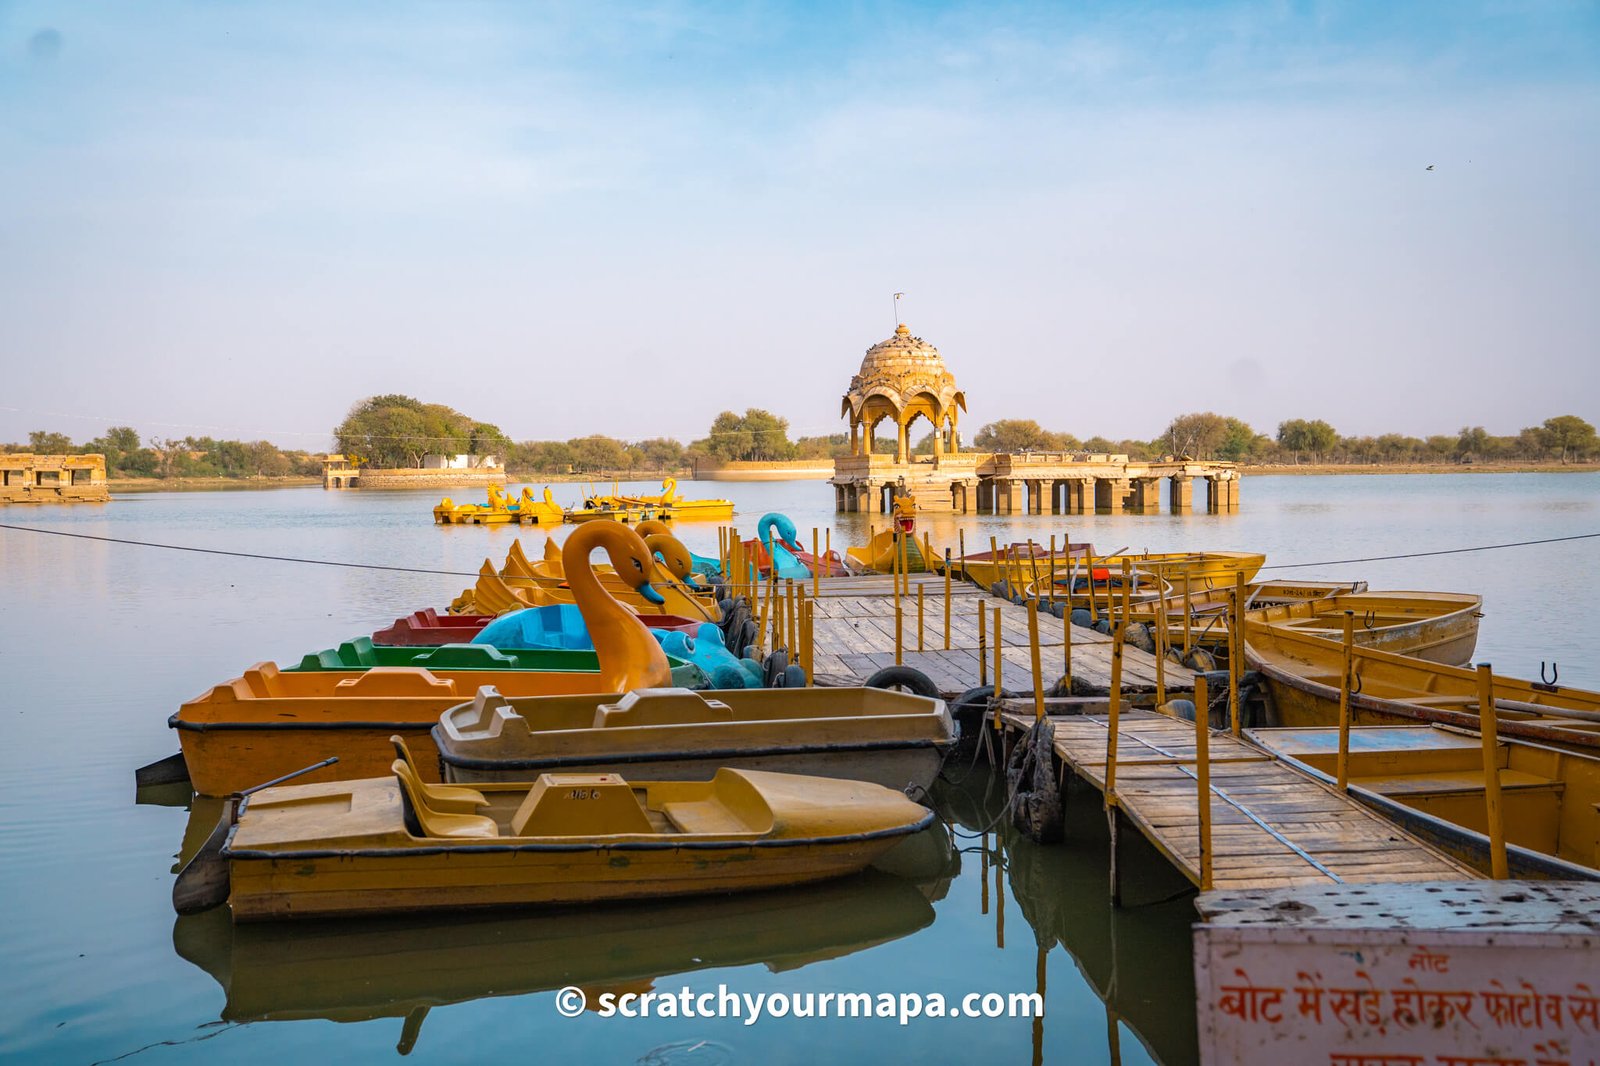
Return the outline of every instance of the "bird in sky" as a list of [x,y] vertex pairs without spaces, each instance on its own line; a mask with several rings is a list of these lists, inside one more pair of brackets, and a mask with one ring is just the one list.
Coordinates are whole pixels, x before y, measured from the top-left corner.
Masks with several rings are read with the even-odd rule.
[[1430,165],[1425,168],[1428,171],[1432,171],[1435,169],[1434,165]]

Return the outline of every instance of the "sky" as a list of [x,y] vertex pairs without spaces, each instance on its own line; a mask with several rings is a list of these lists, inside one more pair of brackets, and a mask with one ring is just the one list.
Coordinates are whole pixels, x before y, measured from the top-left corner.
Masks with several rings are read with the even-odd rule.
[[497,424],[513,438],[702,436],[719,410],[761,406],[789,419],[793,435],[844,432],[838,403],[866,348],[892,334],[897,316],[940,351],[969,399],[964,430],[1012,416],[1085,437],[1154,438],[1177,413],[1214,409],[1270,433],[1285,418],[1325,418],[1343,433],[1453,433],[1468,424],[1507,434],[1565,412],[1600,421],[1600,3],[1351,3],[566,3],[0,2],[0,441],[48,428],[85,440],[118,423],[152,436],[216,435],[319,450],[351,404],[374,393],[404,392]]

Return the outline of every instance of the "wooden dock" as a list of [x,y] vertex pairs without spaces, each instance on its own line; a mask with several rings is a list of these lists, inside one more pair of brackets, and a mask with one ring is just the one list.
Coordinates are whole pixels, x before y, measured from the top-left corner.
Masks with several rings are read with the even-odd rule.
[[[993,596],[967,582],[951,582],[950,648],[944,649],[945,584],[942,575],[911,574],[909,595],[900,596],[903,664],[925,673],[948,699],[983,683],[993,684],[993,611],[1001,609],[1002,686],[1009,691],[1032,691],[1032,679],[1027,608]],[[819,684],[857,685],[880,669],[895,665],[895,608],[892,578],[884,574],[859,577],[822,579],[813,611],[813,645]],[[1101,694],[1110,690],[1112,638],[1083,627],[1072,628],[1072,672],[1079,685]],[[1064,621],[1040,612],[1041,671],[1048,688],[1064,673]],[[1153,693],[1157,682],[1155,656],[1128,647],[1123,656],[1123,691]],[[1193,691],[1193,672],[1168,660],[1164,667],[1165,687],[1172,693]],[[985,665],[980,669],[979,608],[986,612]],[[917,606],[919,586],[924,599],[919,651]],[[805,591],[810,597],[813,584],[806,582]]]
[[[1209,745],[1212,833],[1212,887],[1218,889],[1262,889],[1353,883],[1474,880],[1482,875],[1416,839],[1344,794],[1224,731],[1211,731]],[[1119,715],[1118,752],[1111,804],[1192,882],[1201,885],[1195,724],[1152,711],[1124,708]],[[1051,716],[1056,757],[1080,779],[1105,792],[1108,715]],[[1004,720],[1015,732],[1031,729],[1035,719],[1010,700]]]

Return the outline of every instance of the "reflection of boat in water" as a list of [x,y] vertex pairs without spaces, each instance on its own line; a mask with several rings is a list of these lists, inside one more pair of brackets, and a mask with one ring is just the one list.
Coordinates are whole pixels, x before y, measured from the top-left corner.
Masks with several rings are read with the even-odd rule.
[[226,993],[221,1019],[240,1022],[318,1018],[347,1023],[385,1017],[409,1017],[400,1050],[406,1051],[427,1008],[494,996],[526,995],[576,984],[594,994],[608,986],[643,992],[656,979],[703,970],[761,963],[777,973],[850,954],[909,935],[931,924],[935,914],[926,894],[910,881],[872,870],[859,875],[802,889],[638,905],[595,906],[524,917],[487,916],[425,920],[371,919],[354,922],[306,922],[290,928],[231,924],[225,909],[177,920],[172,936],[177,954],[210,974]]

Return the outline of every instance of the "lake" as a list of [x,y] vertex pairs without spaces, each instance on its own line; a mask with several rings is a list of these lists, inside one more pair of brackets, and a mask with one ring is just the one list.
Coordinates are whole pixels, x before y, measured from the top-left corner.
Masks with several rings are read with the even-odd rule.
[[[275,1062],[297,1059],[521,1060],[765,1064],[860,1059],[1021,1062],[1189,1062],[1195,1057],[1188,894],[1160,860],[1135,848],[1127,907],[1108,905],[1104,823],[1097,800],[1073,799],[1069,842],[1042,848],[990,830],[1001,799],[986,771],[959,767],[935,796],[950,831],[896,858],[896,870],[804,890],[661,905],[471,918],[231,928],[223,912],[175,920],[168,895],[179,850],[208,831],[216,811],[170,791],[135,796],[133,769],[177,749],[166,719],[182,701],[264,659],[293,660],[427,606],[442,607],[519,533],[535,558],[545,534],[515,527],[434,527],[429,512],[440,493],[290,490],[122,495],[106,506],[3,508],[0,523],[160,544],[453,572],[403,573],[200,554],[0,529],[0,672],[5,677],[0,775],[0,899],[5,900],[0,1056],[12,1062]],[[1559,664],[1561,683],[1600,688],[1594,634],[1600,630],[1600,538],[1388,561],[1343,561],[1600,533],[1600,474],[1251,477],[1236,515],[928,516],[921,523],[937,545],[1025,537],[1091,540],[1098,549],[1265,551],[1268,576],[1368,580],[1373,588],[1469,591],[1486,597],[1477,658],[1508,674],[1538,677],[1541,662]],[[561,1018],[555,991],[568,984],[600,992],[821,993],[1045,993],[1046,1018],[761,1018]],[[871,515],[834,515],[825,483],[685,484],[684,496],[732,496],[746,536],[765,510],[788,512],[808,543],[811,526],[832,528],[834,547],[864,541]],[[682,524],[679,535],[694,551],[715,554],[716,526]],[[578,486],[556,486],[558,500],[576,501]],[[482,491],[449,492],[460,503]]]

